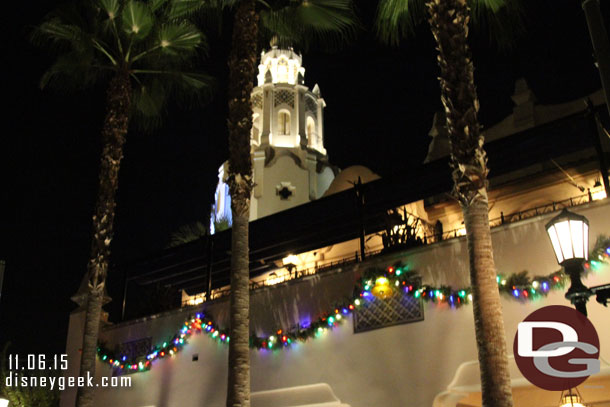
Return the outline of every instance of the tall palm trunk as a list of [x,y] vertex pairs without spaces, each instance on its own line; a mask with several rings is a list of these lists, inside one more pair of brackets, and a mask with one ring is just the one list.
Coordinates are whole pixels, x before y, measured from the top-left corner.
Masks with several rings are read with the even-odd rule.
[[488,215],[487,178],[487,160],[477,115],[479,104],[474,83],[471,53],[467,42],[469,15],[469,9],[465,0],[429,0],[427,4],[431,29],[437,43],[441,96],[447,116],[447,125],[451,147],[451,162],[454,185],[454,192],[462,207],[467,235],[476,337],[480,367],[483,402],[484,407],[512,407],[512,401],[502,309],[496,279]]
[[[128,127],[131,91],[128,75],[126,71],[118,73],[110,82],[107,94],[107,112],[101,135],[103,144],[99,174],[99,186],[95,211],[93,218],[93,230],[91,256],[88,265],[88,293],[84,334],[81,358],[80,376],[95,375],[95,368],[99,328],[105,289],[105,283],[108,267],[110,251],[110,245],[113,235],[113,224],[115,212],[115,197],[118,186],[118,175],[123,154],[123,147]],[[94,388],[84,387],[79,387],[77,397],[77,407],[88,407],[93,406]]]
[[228,127],[229,131],[229,177],[228,182],[230,190],[232,211],[231,285],[229,363],[227,398],[226,407],[250,407],[249,327],[249,216],[252,185],[252,167],[250,151],[250,136],[252,121],[251,95],[256,66],[257,50],[258,20],[254,0],[243,0],[239,4],[235,13],[231,52],[229,58],[229,87],[228,91],[229,105]]

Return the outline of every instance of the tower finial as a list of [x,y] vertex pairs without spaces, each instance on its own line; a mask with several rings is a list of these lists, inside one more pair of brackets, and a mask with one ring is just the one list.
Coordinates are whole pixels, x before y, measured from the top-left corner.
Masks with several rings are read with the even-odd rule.
[[273,35],[270,41],[270,45],[272,48],[276,48],[278,47],[279,39],[277,35]]

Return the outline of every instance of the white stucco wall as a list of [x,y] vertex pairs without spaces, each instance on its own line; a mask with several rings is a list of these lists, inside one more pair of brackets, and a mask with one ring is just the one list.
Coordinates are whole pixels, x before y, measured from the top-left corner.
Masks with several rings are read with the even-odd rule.
[[[471,305],[455,310],[447,306],[426,304],[424,321],[353,334],[351,317],[340,327],[306,343],[300,343],[286,351],[251,351],[251,377],[252,391],[257,391],[323,382],[328,383],[342,402],[354,407],[374,407],[431,406],[435,395],[446,389],[460,364],[477,358]],[[184,350],[175,357],[155,362],[151,371],[132,375],[132,389],[98,389],[95,406],[155,407],[224,407],[227,375],[227,348],[202,334],[194,336]],[[316,317],[318,312],[329,310],[332,303],[350,294],[359,272],[358,267],[333,274],[313,276],[307,279],[253,292],[251,299],[252,309],[252,328],[259,334],[269,334],[279,328],[286,328],[300,319]],[[528,269],[532,275],[546,275],[558,269],[543,226],[553,214],[493,229],[492,234],[496,264],[499,271],[508,274]],[[422,275],[424,284],[449,284],[456,287],[468,285],[467,251],[465,237],[370,261],[386,266],[400,259]],[[103,332],[101,337],[112,343],[120,343],[151,335],[155,344],[174,333],[188,315],[190,310],[182,310],[147,320],[114,327]],[[523,303],[502,297],[509,349],[520,321],[536,308],[553,304],[569,305],[563,297],[563,292],[553,292],[543,302]],[[573,210],[589,218],[592,242],[601,233],[610,234],[610,203],[598,202]],[[589,317],[598,330],[602,358],[610,361],[610,337],[609,310],[592,301],[589,305]],[[228,317],[226,300],[203,306],[221,325],[225,325]],[[606,264],[598,274],[591,274],[584,282],[588,287],[610,281],[610,267]],[[110,375],[110,369],[99,364],[98,374]],[[199,354],[198,362],[191,361],[193,354]],[[70,335],[76,334],[71,325]],[[67,351],[74,356],[74,348]]]
[[[307,170],[298,166],[295,162],[295,157],[287,155],[280,155],[271,165],[264,167],[263,172],[264,182],[262,195],[258,200],[258,211],[257,218],[263,217],[302,204],[309,202],[309,174]],[[276,193],[277,187],[283,182],[289,182],[291,186],[295,188],[292,195],[286,200],[282,200]],[[282,149],[277,148],[277,154],[283,154]]]

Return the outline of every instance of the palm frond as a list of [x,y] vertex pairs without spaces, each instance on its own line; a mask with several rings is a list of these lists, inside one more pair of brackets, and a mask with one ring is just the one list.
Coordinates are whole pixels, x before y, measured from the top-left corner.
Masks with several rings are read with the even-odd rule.
[[186,87],[194,90],[198,93],[201,91],[210,91],[214,84],[214,81],[212,77],[208,75],[200,73],[194,73],[182,72],[177,75],[179,79],[178,83],[179,87]]
[[219,38],[222,34],[223,18],[224,11],[229,7],[227,0],[205,0],[201,2],[201,6],[193,17],[189,17],[189,19],[196,23],[200,27],[205,27],[205,33],[209,35],[214,32]]
[[156,12],[158,10],[167,3],[168,0],[151,0],[150,3],[150,7],[152,12]]
[[391,45],[397,45],[401,40],[406,38],[413,34],[415,26],[425,19],[425,14],[424,5],[422,0],[381,0],[379,3],[375,20],[375,29],[379,38],[384,42]]
[[134,89],[132,118],[135,125],[141,130],[148,132],[158,128],[165,113],[166,104],[169,99],[173,100],[183,109],[188,109],[195,106],[199,106],[207,102],[211,99],[215,87],[213,78],[206,74],[173,70],[133,70],[133,75],[138,77],[138,86]]
[[119,11],[120,7],[119,0],[100,0],[99,2],[101,10],[105,13],[109,20],[113,20],[119,16]]
[[281,43],[299,46],[306,49],[314,43],[320,47],[333,49],[347,42],[355,33],[359,23],[349,0],[296,0],[291,2],[286,6],[276,9],[272,8],[261,11],[263,31],[270,37],[276,36]]
[[[194,25],[185,18],[179,16],[195,7],[194,0],[98,0],[83,2],[79,0],[72,0],[70,6],[52,13],[32,34],[33,41],[45,45],[57,45],[58,55],[55,62],[42,77],[40,85],[44,87],[55,85],[59,89],[83,88],[94,84],[101,80],[106,81],[121,71],[130,75],[133,90],[130,122],[145,129],[151,129],[159,126],[168,98],[179,98],[182,107],[188,104],[194,105],[206,102],[212,94],[213,82],[208,75],[188,72],[194,59],[204,54],[207,48],[206,38]],[[176,3],[181,11],[177,12]]]
[[162,52],[173,54],[187,53],[194,52],[197,48],[206,49],[207,45],[205,41],[205,38],[199,30],[193,25],[189,23],[182,23],[180,24],[169,24],[162,26],[159,32],[158,44]]
[[35,28],[31,34],[31,39],[34,44],[41,46],[52,46],[56,48],[82,48],[84,47],[83,43],[85,35],[80,27],[74,24],[66,23],[64,22],[58,17],[53,16]]
[[57,58],[55,62],[43,75],[40,81],[40,87],[43,89],[49,86],[60,90],[83,89],[94,85],[110,72],[107,66],[96,65],[92,53],[72,52],[61,55]]
[[344,32],[348,31],[352,28],[354,20],[353,12],[349,1],[335,0],[310,0],[301,2],[296,9],[297,18],[304,26],[308,26],[312,31],[329,32]]
[[209,234],[208,228],[201,222],[197,221],[197,222],[181,226],[180,228],[171,234],[169,243],[168,243],[167,247],[174,247],[182,245],[199,239]]
[[473,23],[474,34],[479,37],[487,36],[489,43],[496,45],[501,51],[507,51],[516,45],[516,38],[524,34],[525,30],[524,26],[523,5],[522,0],[469,0],[469,6],[471,10],[471,15]]
[[473,0],[468,2],[471,10],[480,9],[484,9],[488,10],[493,13],[498,12],[502,7],[506,6],[507,0]]
[[170,21],[183,18],[190,17],[201,10],[206,4],[206,0],[172,0],[170,8],[168,14],[168,18]]
[[150,83],[146,82],[134,90],[132,101],[134,108],[139,111],[140,114],[144,116],[155,116],[160,114],[165,101],[165,93],[162,85],[160,84],[158,79],[153,79]]
[[154,18],[153,14],[148,6],[141,2],[131,0],[124,6],[122,13],[122,20],[123,30],[135,40],[142,40],[146,38],[150,32],[153,26]]
[[121,36],[118,29],[117,24],[120,23],[120,9],[121,5],[118,0],[99,0],[100,8],[101,21],[97,22],[101,28],[100,34],[103,36],[114,37],[112,42],[117,44],[119,53],[123,53],[121,40]]

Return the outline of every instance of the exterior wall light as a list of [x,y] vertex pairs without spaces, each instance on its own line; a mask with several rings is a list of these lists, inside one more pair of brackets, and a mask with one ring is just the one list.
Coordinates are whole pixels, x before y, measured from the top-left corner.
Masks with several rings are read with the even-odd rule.
[[583,264],[588,258],[589,232],[589,223],[586,217],[572,213],[565,208],[559,215],[555,217],[546,225],[546,229],[552,244],[558,263],[565,268],[566,274],[570,277],[571,285],[565,296],[568,299],[575,305],[576,309],[587,316],[586,305],[588,298],[593,294],[581,281],[581,275],[583,271]]

